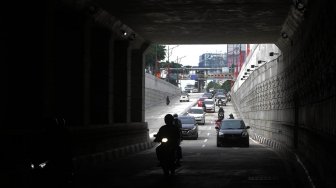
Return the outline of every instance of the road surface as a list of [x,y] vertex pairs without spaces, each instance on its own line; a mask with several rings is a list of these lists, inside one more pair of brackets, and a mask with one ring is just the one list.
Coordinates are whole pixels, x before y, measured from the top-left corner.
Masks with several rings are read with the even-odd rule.
[[[250,147],[246,148],[236,147],[216,147],[216,131],[214,128],[214,122],[218,113],[206,113],[206,125],[199,125],[199,136],[198,140],[183,140],[182,145],[183,154],[182,165],[177,171],[175,176],[171,177],[165,177],[158,163],[155,153],[155,147],[151,149],[112,161],[98,167],[87,169],[77,173],[75,177],[74,186],[84,188],[90,187],[94,188],[107,187],[157,187],[164,188],[172,187],[219,188],[223,187],[276,188],[285,188],[304,187],[296,179],[296,174],[292,172],[287,163],[272,149],[257,142],[250,139]],[[180,114],[186,111],[186,108],[195,103],[200,94],[191,94],[191,102],[182,104],[178,101],[172,100],[171,108],[164,106],[158,106],[146,113],[151,133],[154,133],[163,123],[163,116],[167,113],[176,113]],[[238,116],[231,103],[224,107],[226,119],[229,113],[233,113],[238,119]]]

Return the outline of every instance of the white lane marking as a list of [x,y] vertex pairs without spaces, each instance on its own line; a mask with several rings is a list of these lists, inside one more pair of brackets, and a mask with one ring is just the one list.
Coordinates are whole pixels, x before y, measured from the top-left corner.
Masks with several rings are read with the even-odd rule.
[[207,136],[210,136],[210,133],[207,133]]
[[209,139],[205,139],[204,142],[207,142],[208,140]]
[[206,146],[204,143],[202,146],[202,148]]
[[211,130],[211,127],[208,127],[209,130]]

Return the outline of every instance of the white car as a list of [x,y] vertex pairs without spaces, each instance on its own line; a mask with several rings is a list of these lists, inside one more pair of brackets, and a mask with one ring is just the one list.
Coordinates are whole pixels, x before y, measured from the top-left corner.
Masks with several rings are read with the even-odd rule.
[[199,125],[200,124],[204,125],[205,123],[205,114],[206,114],[203,109],[202,107],[191,107],[187,113],[190,117],[191,116],[195,117],[196,123],[197,121]]
[[190,101],[189,94],[185,93],[183,94],[181,94],[180,98],[180,102],[186,101],[189,102]]

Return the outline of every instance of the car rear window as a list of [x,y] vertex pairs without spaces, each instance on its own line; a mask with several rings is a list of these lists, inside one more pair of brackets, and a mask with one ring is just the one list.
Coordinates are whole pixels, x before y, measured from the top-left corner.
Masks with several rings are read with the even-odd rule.
[[221,124],[221,128],[220,128],[221,130],[230,129],[241,129],[245,127],[245,125],[243,121],[239,120],[238,121],[236,120],[225,120],[227,121],[223,121]]
[[214,101],[204,101],[205,104],[214,104]]
[[195,122],[195,120],[191,118],[182,118],[180,119],[182,124],[194,124]]
[[203,97],[211,97],[213,95],[210,93],[207,93],[203,94]]
[[203,109],[190,109],[189,113],[198,114],[203,114]]

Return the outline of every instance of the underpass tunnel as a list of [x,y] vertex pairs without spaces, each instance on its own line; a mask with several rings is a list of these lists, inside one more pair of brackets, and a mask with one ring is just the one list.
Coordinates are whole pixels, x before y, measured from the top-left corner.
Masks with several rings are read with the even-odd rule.
[[[151,43],[180,44],[216,44],[239,43],[264,44],[274,43],[281,50],[281,56],[261,67],[234,91],[233,100],[240,114],[249,125],[254,138],[278,150],[294,162],[299,159],[303,163],[316,187],[335,187],[336,166],[335,161],[336,154],[334,150],[336,129],[335,88],[335,22],[334,18],[335,2],[325,0],[316,2],[308,1],[289,1],[281,2],[276,0],[266,3],[259,1],[252,3],[217,2],[209,1],[197,4],[190,3],[183,6],[176,1],[170,3],[158,2],[161,6],[149,1],[138,2],[124,1],[119,6],[110,1],[78,1],[66,2],[57,0],[41,3],[26,3],[4,12],[2,17],[4,28],[1,32],[2,48],[1,53],[4,63],[2,71],[4,90],[4,96],[1,102],[4,113],[1,125],[1,141],[5,159],[9,161],[20,160],[29,155],[30,149],[36,146],[28,145],[48,128],[44,120],[51,117],[60,117],[65,120],[71,136],[72,157],[77,165],[93,164],[117,157],[120,152],[126,154],[150,148],[151,144],[145,119],[144,54]],[[48,143],[40,141],[41,147],[48,147]],[[233,15],[228,15],[225,10],[231,10]],[[199,14],[200,10],[206,10],[203,14]]]

